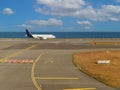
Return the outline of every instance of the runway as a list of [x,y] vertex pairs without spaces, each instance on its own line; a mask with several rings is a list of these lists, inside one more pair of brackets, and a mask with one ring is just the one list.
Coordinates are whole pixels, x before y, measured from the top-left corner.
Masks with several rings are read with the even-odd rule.
[[[103,50],[116,49],[116,50],[120,49],[120,45],[93,45],[88,42],[90,42],[94,40],[92,39],[63,39],[43,40],[23,39],[0,39],[0,89],[3,90],[118,90],[113,88],[112,88],[100,82],[81,72],[76,68],[72,62],[72,55],[77,52],[83,52],[97,50]],[[7,60],[6,62],[4,61]],[[32,61],[34,62],[29,62]]]

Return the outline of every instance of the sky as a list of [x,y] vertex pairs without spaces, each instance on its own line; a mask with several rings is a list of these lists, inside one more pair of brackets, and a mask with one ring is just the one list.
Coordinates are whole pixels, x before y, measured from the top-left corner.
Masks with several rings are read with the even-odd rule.
[[0,0],[0,32],[24,32],[25,27],[26,28],[32,30],[30,31],[39,32],[120,32],[120,0]]

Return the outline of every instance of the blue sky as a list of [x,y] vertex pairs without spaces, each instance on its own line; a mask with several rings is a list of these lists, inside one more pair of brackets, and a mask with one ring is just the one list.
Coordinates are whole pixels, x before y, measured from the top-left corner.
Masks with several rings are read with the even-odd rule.
[[24,28],[27,28],[35,32],[120,32],[120,0],[0,0],[0,32],[24,32]]

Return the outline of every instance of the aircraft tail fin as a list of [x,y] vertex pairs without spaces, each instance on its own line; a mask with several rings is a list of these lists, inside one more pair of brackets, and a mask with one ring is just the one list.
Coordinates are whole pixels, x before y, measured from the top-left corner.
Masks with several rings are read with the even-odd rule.
[[26,35],[29,37],[33,38],[32,33],[27,30],[29,29],[25,29],[26,31]]

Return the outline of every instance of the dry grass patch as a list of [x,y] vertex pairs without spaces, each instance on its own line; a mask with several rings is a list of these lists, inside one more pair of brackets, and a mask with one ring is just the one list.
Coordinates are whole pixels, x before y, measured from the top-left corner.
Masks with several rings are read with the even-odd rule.
[[[108,85],[116,88],[120,88],[120,51],[94,51],[94,52],[78,53],[73,55],[74,60],[73,61],[74,63],[79,69],[100,81],[103,82]],[[99,60],[110,60],[110,64],[97,64],[98,59]]]
[[90,44],[97,45],[120,45],[120,42],[115,42],[117,41],[113,42],[100,42],[92,41],[94,42],[90,42]]

